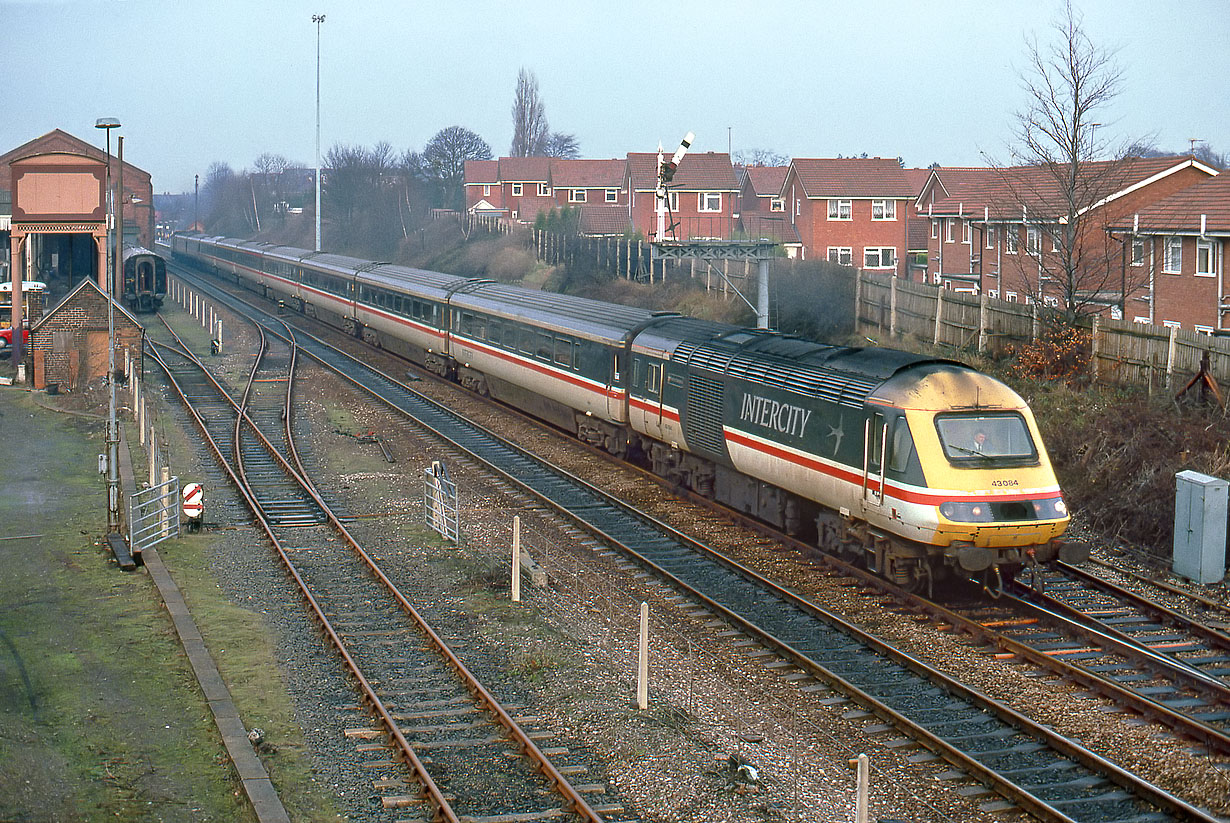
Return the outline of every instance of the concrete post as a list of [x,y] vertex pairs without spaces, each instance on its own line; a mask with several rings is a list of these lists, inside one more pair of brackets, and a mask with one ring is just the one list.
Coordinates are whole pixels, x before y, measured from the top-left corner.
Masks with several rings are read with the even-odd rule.
[[637,699],[639,709],[643,710],[647,708],[648,701],[648,602],[641,601],[640,610],[640,626],[638,664]]
[[519,516],[514,516],[513,525],[512,570],[512,602],[521,602],[520,591],[520,521]]

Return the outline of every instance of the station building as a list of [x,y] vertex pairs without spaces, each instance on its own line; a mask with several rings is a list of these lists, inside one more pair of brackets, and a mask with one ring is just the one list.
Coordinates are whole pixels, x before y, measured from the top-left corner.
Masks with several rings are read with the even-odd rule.
[[[0,283],[10,283],[14,278],[45,283],[44,305],[53,306],[86,278],[105,290],[107,152],[58,128],[0,155]],[[125,161],[122,170],[122,205],[124,241],[152,248],[154,240],[154,215],[152,185],[149,173]],[[113,178],[119,179],[118,141],[112,141],[111,172]],[[0,306],[0,326],[11,325],[11,305]],[[25,317],[32,324],[39,317]]]

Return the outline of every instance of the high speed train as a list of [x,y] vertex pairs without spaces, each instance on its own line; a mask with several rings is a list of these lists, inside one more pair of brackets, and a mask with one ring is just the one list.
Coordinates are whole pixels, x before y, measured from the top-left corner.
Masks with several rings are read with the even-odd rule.
[[919,591],[949,576],[981,578],[996,588],[1023,566],[1062,558],[1074,562],[1085,558],[1084,546],[1061,540],[1070,518],[1031,411],[1019,395],[996,379],[956,362],[889,349],[828,346],[777,333],[395,265],[233,239],[176,234],[170,240],[175,259],[223,276],[307,315],[319,318],[474,390],[533,414],[613,454],[647,466],[663,478],[830,549],[854,555],[874,571]]

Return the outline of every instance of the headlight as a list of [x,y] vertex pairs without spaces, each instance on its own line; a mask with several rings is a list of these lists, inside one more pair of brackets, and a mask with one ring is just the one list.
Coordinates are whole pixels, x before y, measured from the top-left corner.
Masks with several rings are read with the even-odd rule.
[[972,501],[968,502],[948,501],[939,505],[939,511],[942,516],[954,522],[994,522],[998,523],[1061,519],[1068,517],[1068,509],[1061,497],[1021,501]]

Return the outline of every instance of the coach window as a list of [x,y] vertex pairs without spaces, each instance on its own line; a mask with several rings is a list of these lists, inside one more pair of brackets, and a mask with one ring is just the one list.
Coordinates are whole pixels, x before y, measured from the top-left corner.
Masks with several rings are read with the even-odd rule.
[[536,334],[537,344],[535,352],[535,357],[546,362],[551,362],[553,357],[553,336],[543,331]]
[[571,341],[565,338],[555,338],[554,360],[557,365],[571,368],[572,364],[572,345]]
[[519,344],[519,349],[521,353],[528,355],[532,355],[534,351],[535,341],[535,332],[530,329],[522,329],[520,333]]
[[656,395],[660,392],[661,378],[661,364],[652,363],[648,364],[646,383],[646,393]]
[[883,444],[883,433],[887,423],[884,415],[875,412],[869,431],[870,442],[868,452],[869,467],[878,469],[881,465]]

